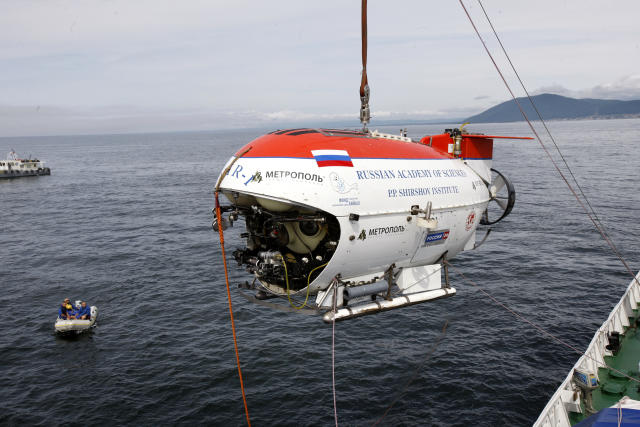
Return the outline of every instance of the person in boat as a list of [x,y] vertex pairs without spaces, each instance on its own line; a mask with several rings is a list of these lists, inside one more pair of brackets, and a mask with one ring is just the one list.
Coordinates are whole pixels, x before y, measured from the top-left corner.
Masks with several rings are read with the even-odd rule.
[[59,309],[59,316],[61,319],[68,320],[76,319],[76,314],[77,314],[70,302],[70,298],[66,298],[62,303],[60,308]]
[[58,313],[58,317],[61,319],[67,320],[68,319],[68,315],[66,307],[66,303],[63,301],[60,306],[59,309]]
[[81,301],[81,306],[76,315],[77,320],[78,319],[85,320],[90,320],[91,314],[90,309],[85,301]]
[[69,302],[68,303],[69,299],[67,298],[62,302],[58,312],[58,317],[65,320],[69,320],[71,318],[71,314],[70,312],[71,306]]

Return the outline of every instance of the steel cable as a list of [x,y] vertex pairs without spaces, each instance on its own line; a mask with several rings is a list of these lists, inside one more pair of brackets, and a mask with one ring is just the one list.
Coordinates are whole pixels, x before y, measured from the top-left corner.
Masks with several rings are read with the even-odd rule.
[[625,377],[630,380],[640,384],[640,380],[632,377],[626,373],[621,371],[606,364],[606,362],[601,363],[596,359],[581,351],[527,318],[517,312],[498,300],[472,280],[466,277],[462,272],[458,270],[448,261],[443,261],[464,279],[463,280],[475,287],[482,293],[496,304],[510,313],[520,320],[525,322],[543,334],[560,344],[579,354],[584,357],[593,361],[598,365],[601,365]]
[[338,288],[337,283],[334,278],[333,286],[334,284],[333,295],[333,304],[332,337],[332,346],[331,350],[332,356],[332,380],[333,396],[334,414],[335,426],[338,427],[337,402],[336,395],[335,372],[335,326],[336,320],[337,298],[337,292]]
[[[528,91],[514,65],[490,19],[483,5],[481,0],[477,0],[479,5],[481,8],[499,44],[515,75],[538,117],[546,132],[556,149],[579,191],[589,208],[595,219],[606,233],[606,231],[604,226],[583,190],[553,136],[541,114]],[[617,248],[612,240],[611,243],[613,248],[617,253]]]
[[622,263],[628,272],[640,286],[640,283],[624,258],[610,239],[604,229],[599,225],[585,205],[548,150],[526,114],[507,81],[488,48],[486,43],[480,34],[475,24],[462,0],[458,0],[468,18],[475,32],[498,73],[525,120],[549,159],[574,196],[597,230],[610,247],[614,253]]

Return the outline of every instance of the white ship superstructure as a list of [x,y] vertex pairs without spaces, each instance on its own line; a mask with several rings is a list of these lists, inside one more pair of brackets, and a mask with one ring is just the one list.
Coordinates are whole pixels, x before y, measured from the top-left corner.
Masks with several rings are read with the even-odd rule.
[[30,176],[50,175],[50,168],[46,167],[45,166],[44,162],[37,159],[20,159],[12,149],[5,160],[0,160],[0,179],[7,178],[12,178]]

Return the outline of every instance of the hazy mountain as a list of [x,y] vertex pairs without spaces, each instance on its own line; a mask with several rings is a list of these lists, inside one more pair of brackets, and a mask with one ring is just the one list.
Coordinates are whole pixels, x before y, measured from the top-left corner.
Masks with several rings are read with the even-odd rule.
[[[547,120],[558,119],[606,118],[640,116],[640,100],[627,101],[596,99],[577,99],[551,94],[542,94],[531,97],[543,119]],[[466,118],[465,121],[476,123],[488,123],[522,121],[524,119],[515,101],[511,100],[494,106],[479,114]],[[530,120],[538,120],[538,116],[527,98],[516,98]]]

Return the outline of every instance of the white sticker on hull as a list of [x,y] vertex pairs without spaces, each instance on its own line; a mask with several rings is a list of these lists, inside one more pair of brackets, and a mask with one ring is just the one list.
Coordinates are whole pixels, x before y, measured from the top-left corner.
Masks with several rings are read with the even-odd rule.
[[250,173],[246,171],[243,165],[238,164],[232,169],[234,170],[229,172],[229,176],[236,179],[241,181],[246,186],[253,180],[255,175],[254,173]]
[[429,246],[444,244],[448,238],[450,233],[450,229],[445,229],[443,230],[436,230],[428,232],[422,247]]
[[[318,167],[316,159],[280,158],[241,158],[234,164],[223,183],[224,188],[241,192],[246,191],[253,194],[286,202],[299,203],[316,207],[338,216],[346,216],[352,213],[364,214],[408,211],[412,205],[423,205],[429,201],[433,202],[433,209],[455,206],[466,206],[486,202],[488,191],[476,174],[459,160],[439,159],[410,160],[394,159],[353,159],[354,167]],[[329,158],[330,162],[347,160]]]
[[332,206],[336,207],[337,206],[358,206],[361,204],[359,198],[357,197],[340,197],[339,199],[338,197],[338,202],[333,204]]
[[349,193],[353,191],[357,191],[358,187],[357,183],[349,184],[335,172],[329,173],[329,181],[334,191],[338,193],[343,194]]
[[358,237],[359,240],[364,240],[368,237],[373,238],[381,236],[394,235],[404,233],[406,229],[404,225],[398,225],[394,226],[380,227],[366,229],[362,229]]
[[278,170],[266,170],[263,175],[259,172],[256,173],[264,177],[265,181],[289,182],[304,183],[319,184],[321,185],[325,180],[323,176],[315,173],[310,173],[302,171]]

